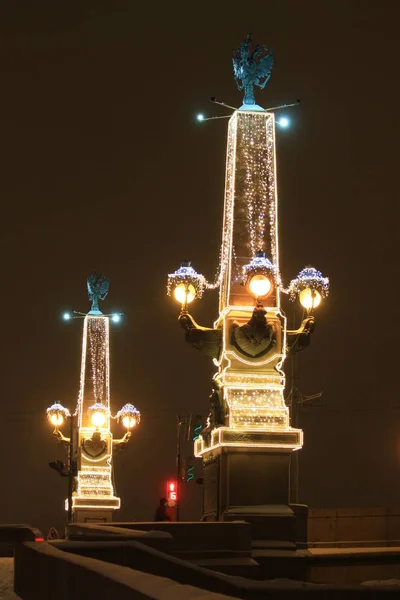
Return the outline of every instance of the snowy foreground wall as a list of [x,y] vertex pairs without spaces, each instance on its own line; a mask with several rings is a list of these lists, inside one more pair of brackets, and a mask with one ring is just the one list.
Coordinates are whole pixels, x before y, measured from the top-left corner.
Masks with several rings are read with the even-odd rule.
[[[28,542],[15,547],[15,591],[22,600],[43,600],[56,598],[60,600],[86,600],[91,597],[100,600],[114,598],[121,600],[147,599],[160,600],[189,600],[241,598],[251,600],[275,600],[289,597],[308,598],[310,592],[322,599],[341,599],[345,596],[354,599],[368,595],[376,597],[376,586],[335,586],[328,584],[316,584],[290,580],[258,581],[224,575],[189,563],[153,549],[137,542],[74,542],[74,551],[89,554],[95,549],[103,556],[114,545],[114,560],[120,560],[126,567],[66,551],[69,542],[65,542],[65,550],[61,550],[48,543],[36,543]],[[400,587],[385,588],[385,597],[391,594],[398,596]],[[364,572],[372,574],[375,566],[363,564]],[[161,577],[160,573],[167,573],[169,578]],[[345,565],[345,571],[351,565]],[[151,574],[143,571],[152,570]]]

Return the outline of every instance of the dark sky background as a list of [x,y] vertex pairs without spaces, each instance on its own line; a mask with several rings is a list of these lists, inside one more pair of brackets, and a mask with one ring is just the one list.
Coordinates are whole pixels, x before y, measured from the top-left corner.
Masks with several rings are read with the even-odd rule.
[[[125,312],[124,324],[111,326],[112,406],[115,413],[125,402],[133,402],[142,412],[142,422],[128,448],[116,457],[116,486],[123,505],[117,519],[151,519],[167,478],[175,474],[175,415],[192,412],[207,415],[212,363],[185,344],[177,319],[179,307],[165,294],[166,275],[187,259],[211,280],[216,272],[221,237],[227,120],[197,124],[196,113],[225,114],[207,101],[211,94],[236,107],[242,103],[232,75],[231,53],[250,30],[255,41],[275,48],[275,66],[266,90],[257,92],[257,102],[266,107],[301,99],[300,107],[287,112],[293,127],[279,133],[277,141],[281,272],[286,283],[310,262],[331,278],[331,294],[317,314],[317,326],[310,348],[300,357],[301,389],[306,395],[323,390],[323,403],[299,415],[306,441],[300,457],[300,500],[312,507],[400,506],[400,407],[398,387],[398,246],[399,232],[398,185],[398,16],[395,2],[362,0],[219,2],[59,2],[39,0],[35,2],[2,2],[0,10],[0,93],[1,311],[1,478],[0,513],[2,522],[28,522],[46,530],[52,525],[62,528],[66,482],[48,467],[48,460],[65,457],[45,419],[45,409],[56,400],[73,409],[78,394],[82,321],[64,323],[59,316],[67,308],[89,310],[85,278],[95,268],[111,277],[111,288],[102,310]],[[192,307],[193,316],[201,323],[209,326],[217,316],[218,292],[210,292]],[[191,484],[184,489],[183,518],[200,517],[201,487]]]

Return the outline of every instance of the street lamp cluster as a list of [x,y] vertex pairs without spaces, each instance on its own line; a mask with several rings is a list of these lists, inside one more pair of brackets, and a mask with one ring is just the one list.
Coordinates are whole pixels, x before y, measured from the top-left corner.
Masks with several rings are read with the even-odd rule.
[[[309,316],[313,311],[329,293],[329,278],[325,277],[315,267],[305,267],[290,283],[288,288],[280,287],[280,292],[288,295],[291,301],[298,300]],[[187,311],[187,305],[202,297],[204,290],[210,287],[203,275],[195,271],[190,262],[184,261],[176,271],[168,275],[167,294],[173,297],[180,304],[182,313]],[[265,256],[264,252],[258,252],[252,261],[243,267],[243,273],[240,283],[255,300],[257,305],[273,293],[277,281],[276,271],[273,265]]]
[[[121,408],[115,416],[110,415],[111,418],[116,420],[121,423],[128,433],[140,423],[140,413],[133,404],[128,403]],[[59,437],[59,430],[62,425],[73,416],[70,411],[59,403],[55,403],[47,409],[47,417],[50,423],[54,428],[54,433]],[[109,413],[108,407],[101,403],[95,403],[88,408],[91,423],[94,429],[98,430],[105,426]]]

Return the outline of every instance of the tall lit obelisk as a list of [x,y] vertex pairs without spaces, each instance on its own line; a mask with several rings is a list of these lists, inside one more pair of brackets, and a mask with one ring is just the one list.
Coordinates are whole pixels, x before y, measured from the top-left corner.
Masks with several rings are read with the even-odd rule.
[[[278,218],[275,141],[275,115],[257,105],[254,98],[254,86],[264,87],[270,76],[274,56],[264,46],[252,46],[249,35],[234,55],[234,73],[240,89],[244,89],[244,104],[230,116],[228,131],[224,212],[219,280],[219,316],[213,329],[200,327],[188,312],[188,303],[202,295],[204,289],[212,286],[186,262],[169,276],[168,291],[183,303],[179,321],[186,331],[186,341],[213,357],[218,370],[213,379],[213,392],[210,398],[211,409],[207,424],[195,443],[195,455],[203,458],[204,474],[204,520],[229,520],[244,519],[271,527],[271,518],[294,518],[293,512],[289,507],[288,473],[291,453],[300,449],[303,443],[303,431],[290,427],[289,410],[284,401],[285,375],[282,367],[288,350],[306,343],[313,328],[314,319],[310,311],[297,331],[288,331],[285,317],[281,309],[282,286],[279,265]],[[291,292],[297,297],[300,290],[308,290],[313,305],[317,294],[324,294],[328,284],[316,269],[302,271],[305,276],[292,282]],[[260,527],[256,535],[268,535]]]
[[[234,61],[235,73],[243,79],[245,90],[244,105],[230,117],[228,133],[224,213],[222,240],[219,309],[220,316],[215,328],[222,330],[222,347],[217,359],[218,371],[215,377],[215,388],[220,397],[224,417],[222,422],[213,426],[196,441],[195,452],[205,460],[205,486],[210,485],[210,494],[205,495],[205,515],[218,513],[218,518],[234,518],[252,511],[255,506],[288,504],[288,473],[290,453],[302,447],[302,431],[291,428],[289,422],[289,410],[284,401],[285,376],[282,367],[286,354],[286,320],[280,309],[281,286],[279,264],[278,223],[275,142],[275,115],[265,111],[255,103],[252,87],[256,82],[254,72],[246,75],[250,51],[248,38],[242,45]],[[267,54],[258,66],[258,77],[268,79],[272,63],[272,54]],[[219,487],[217,495],[214,488],[212,471],[219,472]],[[216,507],[215,499],[218,495],[222,498]]]

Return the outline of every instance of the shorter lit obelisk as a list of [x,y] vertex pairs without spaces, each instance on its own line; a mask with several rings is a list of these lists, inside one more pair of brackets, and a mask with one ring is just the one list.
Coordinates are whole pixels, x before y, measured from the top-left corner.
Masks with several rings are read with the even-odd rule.
[[[110,391],[110,364],[109,331],[110,317],[115,319],[118,315],[104,315],[99,308],[99,300],[104,300],[108,292],[109,282],[107,278],[94,273],[87,280],[89,298],[92,302],[91,310],[84,316],[80,385],[77,408],[73,416],[59,404],[54,404],[48,411],[49,419],[55,427],[54,433],[63,441],[69,444],[69,457],[70,494],[72,501],[70,513],[73,522],[100,521],[110,521],[114,510],[120,508],[120,499],[115,494],[112,478],[112,454],[116,446],[126,443],[131,435],[131,429],[140,422],[140,413],[133,405],[127,404],[115,415],[127,430],[122,439],[114,439],[111,430]],[[71,438],[64,437],[58,428],[66,417],[71,418]]]

